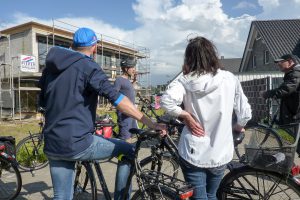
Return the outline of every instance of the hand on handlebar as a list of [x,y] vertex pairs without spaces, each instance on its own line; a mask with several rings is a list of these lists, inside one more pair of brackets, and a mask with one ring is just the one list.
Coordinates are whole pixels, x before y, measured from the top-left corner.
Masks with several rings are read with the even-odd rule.
[[233,127],[233,130],[239,132],[245,132],[245,131],[244,127],[237,124],[236,123]]
[[166,132],[167,127],[166,124],[158,123],[154,123],[155,125],[155,130],[156,130],[160,131],[160,135],[163,136],[167,134],[167,130]]

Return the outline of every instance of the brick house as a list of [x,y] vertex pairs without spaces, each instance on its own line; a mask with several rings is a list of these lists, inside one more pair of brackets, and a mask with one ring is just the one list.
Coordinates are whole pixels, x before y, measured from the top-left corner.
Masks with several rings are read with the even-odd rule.
[[[289,20],[271,20],[253,21],[251,24],[247,41],[245,47],[238,75],[243,87],[244,91],[250,102],[253,112],[253,120],[258,121],[264,118],[270,118],[276,109],[277,103],[273,101],[270,105],[263,98],[259,97],[259,91],[265,90],[277,87],[282,81],[283,73],[279,71],[277,66],[274,64],[274,60],[284,54],[291,53],[299,57],[297,59],[299,63],[300,51],[300,19],[291,19]],[[252,78],[245,79],[246,75],[247,76]]]

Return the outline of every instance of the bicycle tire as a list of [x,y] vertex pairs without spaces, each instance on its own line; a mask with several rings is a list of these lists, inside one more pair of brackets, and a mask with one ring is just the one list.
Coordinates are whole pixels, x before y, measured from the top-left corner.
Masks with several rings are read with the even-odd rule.
[[[132,197],[131,200],[145,200],[143,199],[152,200],[157,200],[161,199],[168,200],[172,200],[176,199],[176,195],[177,196],[175,192],[169,189],[164,186],[155,186],[154,185],[146,187],[144,191],[140,190],[136,191]],[[146,197],[144,196],[147,195]]]
[[97,198],[97,190],[95,178],[93,170],[89,162],[83,162],[80,164],[76,163],[75,177],[74,184],[74,192],[73,199],[76,200],[83,199],[87,199],[96,200]]
[[[254,125],[246,126],[245,129],[245,134],[246,136],[241,144],[237,147],[236,152],[237,150],[239,155],[244,155],[245,153],[245,145],[249,145],[249,144],[254,141],[250,141],[250,138],[254,138],[256,139],[255,144],[261,147],[282,147],[283,145],[282,139],[281,138],[276,131],[263,125],[257,124]],[[253,134],[255,134],[255,137],[252,137]]]
[[[145,158],[140,161],[140,166],[141,164],[142,169],[147,169],[161,172],[175,178],[178,176],[179,166],[178,162],[170,155],[166,153],[164,153],[159,158],[155,156],[151,156],[151,155]],[[161,159],[161,165],[159,165],[158,159]]]
[[21,190],[22,185],[22,181],[21,176],[16,163],[11,162],[3,158],[0,158],[0,200],[11,200],[16,198],[19,194]]
[[300,200],[300,193],[299,186],[293,181],[291,177],[287,177],[283,175],[278,173],[255,169],[248,166],[243,166],[232,171],[225,175],[220,184],[218,192],[218,199],[221,200],[229,199],[234,200],[260,199],[277,200],[283,199],[287,199]]
[[41,134],[37,133],[39,134],[33,134],[23,139],[17,144],[16,149],[16,159],[19,165],[19,168],[23,170],[24,171],[30,171],[37,170],[43,168],[47,166],[49,162],[43,150],[44,146],[44,141]]

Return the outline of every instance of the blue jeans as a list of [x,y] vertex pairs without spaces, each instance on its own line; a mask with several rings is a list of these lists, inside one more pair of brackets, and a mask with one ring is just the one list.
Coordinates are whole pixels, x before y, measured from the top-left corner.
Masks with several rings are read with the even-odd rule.
[[[49,160],[51,179],[52,179],[54,195],[54,200],[69,200],[73,199],[73,190],[75,171],[75,164],[77,160],[101,160],[117,156],[123,154],[127,156],[132,158],[134,154],[134,146],[123,141],[118,139],[106,139],[100,136],[93,135],[93,143],[85,150],[77,155],[73,157],[67,158],[54,157],[48,156]],[[121,199],[121,195],[124,191],[127,181],[130,169],[130,164],[125,161],[120,161],[118,165],[115,183],[115,188],[114,199]]]
[[187,162],[182,159],[181,159],[180,163],[185,180],[191,184],[195,187],[193,196],[190,200],[217,200],[216,193],[218,189],[220,183],[224,174],[225,168],[226,170],[226,165],[220,166],[221,167],[209,168],[202,168],[194,166]]

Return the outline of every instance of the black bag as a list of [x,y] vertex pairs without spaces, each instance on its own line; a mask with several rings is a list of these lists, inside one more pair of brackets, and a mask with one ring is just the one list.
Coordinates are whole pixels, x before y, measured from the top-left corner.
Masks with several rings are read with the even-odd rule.
[[12,156],[15,156],[16,152],[15,138],[11,136],[0,136],[0,145],[2,142],[5,146],[5,148],[4,152]]

